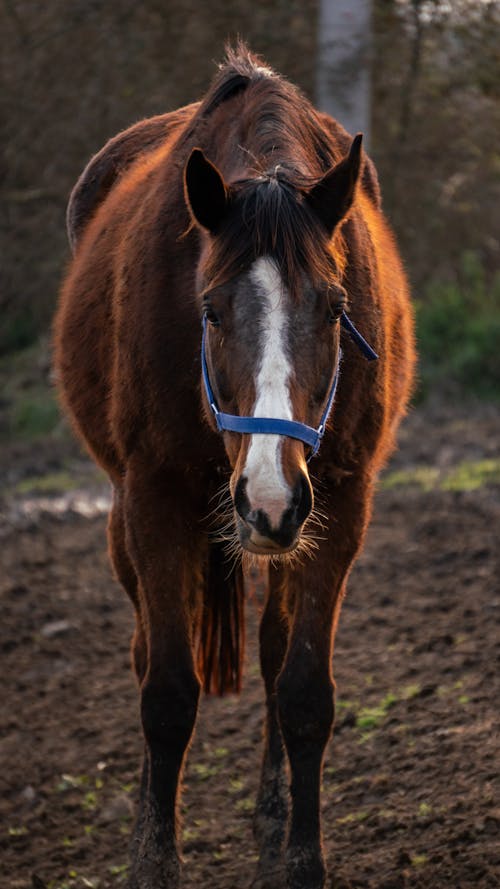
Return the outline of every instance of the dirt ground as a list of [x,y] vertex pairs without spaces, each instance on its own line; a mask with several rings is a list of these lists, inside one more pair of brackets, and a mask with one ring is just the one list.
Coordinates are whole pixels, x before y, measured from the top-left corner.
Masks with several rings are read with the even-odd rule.
[[[491,469],[498,457],[500,418],[497,407],[440,408],[436,406],[415,411],[403,427],[400,449],[382,483],[367,544],[353,574],[340,623],[334,661],[338,703],[335,731],[326,756],[323,799],[324,838],[329,868],[329,889],[491,889],[500,885],[499,804],[494,785],[498,771],[499,550],[500,486]],[[35,873],[52,889],[112,889],[126,883],[127,839],[132,824],[141,748],[137,691],[128,665],[132,615],[126,598],[111,577],[105,550],[106,490],[71,446],[57,440],[42,447],[18,446],[1,452],[5,489],[0,512],[2,694],[0,702],[0,887],[28,889]],[[263,708],[255,642],[259,602],[248,602],[249,645],[245,687],[240,698],[204,699],[184,780],[184,889],[243,889],[250,885],[256,857],[250,825],[259,769]],[[61,491],[62,473],[80,475],[82,489]]]

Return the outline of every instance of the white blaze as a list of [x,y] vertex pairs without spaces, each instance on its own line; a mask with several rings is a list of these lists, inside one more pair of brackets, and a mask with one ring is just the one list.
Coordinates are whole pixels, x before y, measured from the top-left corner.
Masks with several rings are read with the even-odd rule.
[[[287,319],[283,303],[283,282],[275,265],[269,258],[259,258],[251,270],[251,276],[263,297],[264,305],[260,319],[262,351],[261,362],[255,383],[256,399],[252,416],[292,420],[293,416],[289,388],[291,369],[285,350]],[[284,478],[281,461],[282,436],[258,433],[252,436],[243,473],[248,478],[246,491],[251,509],[263,509],[267,514],[272,525],[278,528],[284,510],[289,506],[290,490]]]

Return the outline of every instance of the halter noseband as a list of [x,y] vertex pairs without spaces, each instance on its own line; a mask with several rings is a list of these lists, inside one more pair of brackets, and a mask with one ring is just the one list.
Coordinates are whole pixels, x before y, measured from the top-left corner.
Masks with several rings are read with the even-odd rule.
[[[208,320],[206,312],[203,316],[203,329],[201,353],[202,376],[207,399],[214,416],[218,431],[228,431],[243,434],[271,434],[289,437],[299,440],[306,444],[312,449],[308,457],[308,461],[318,452],[335,396],[339,374],[339,366],[342,353],[339,349],[335,370],[327,401],[319,426],[315,428],[297,421],[274,418],[243,416],[228,414],[220,411],[211,385],[206,357],[206,335]],[[367,360],[378,360],[378,355],[368,344],[345,313],[343,312],[340,319],[341,324]]]

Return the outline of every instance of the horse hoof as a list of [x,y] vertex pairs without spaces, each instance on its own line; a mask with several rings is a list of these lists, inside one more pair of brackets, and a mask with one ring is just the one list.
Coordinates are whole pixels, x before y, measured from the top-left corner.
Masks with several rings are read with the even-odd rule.
[[127,884],[127,889],[179,889],[179,872],[177,867],[171,871],[163,869],[149,867],[135,870],[130,874]]
[[284,869],[280,867],[275,869],[263,871],[258,871],[251,885],[250,889],[286,889],[286,881]]
[[302,850],[292,855],[287,855],[287,867],[286,871],[287,879],[286,885],[287,889],[324,889],[326,880],[326,871],[322,857],[308,850]]

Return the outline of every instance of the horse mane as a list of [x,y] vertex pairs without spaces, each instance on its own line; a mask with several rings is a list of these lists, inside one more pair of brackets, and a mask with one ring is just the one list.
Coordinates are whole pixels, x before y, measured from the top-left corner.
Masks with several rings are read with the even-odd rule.
[[278,75],[257,56],[251,52],[243,41],[239,40],[234,48],[230,44],[226,44],[224,61],[219,65],[219,69],[198,109],[198,116],[203,118],[209,115],[229,98],[246,89],[250,84],[269,77],[280,79]]
[[226,47],[226,57],[191,122],[189,137],[191,144],[201,144],[215,164],[224,152],[219,133],[224,125],[225,103],[239,95],[238,132],[244,136],[235,147],[239,168],[235,178],[230,178],[231,209],[214,243],[205,271],[208,290],[241,273],[259,256],[268,255],[274,258],[292,295],[299,293],[305,272],[314,284],[337,284],[344,266],[343,240],[338,232],[333,242],[307,202],[307,193],[340,158],[342,152],[324,126],[312,105],[301,91],[271,69],[240,41],[235,48]]

